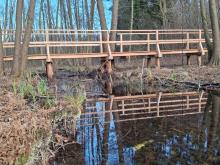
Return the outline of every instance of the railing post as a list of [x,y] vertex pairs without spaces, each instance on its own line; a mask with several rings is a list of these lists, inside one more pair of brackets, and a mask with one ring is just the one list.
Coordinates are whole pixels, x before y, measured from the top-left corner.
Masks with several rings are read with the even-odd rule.
[[103,53],[103,45],[102,38],[102,34],[101,30],[99,35],[100,45],[100,53]]
[[107,42],[108,56],[108,60],[113,60],[113,56],[112,55],[110,43],[109,44],[110,38],[109,31],[107,31]]
[[50,54],[49,39],[49,33],[47,29],[46,31],[46,37],[45,35],[46,39],[46,51],[47,55],[46,62],[46,73],[49,80],[51,80],[53,77],[53,73],[54,75],[52,61]]
[[147,37],[147,51],[150,52],[150,34],[148,32]]
[[159,32],[160,31],[156,30],[156,47],[157,55],[155,63],[156,61],[156,65],[157,69],[160,69],[160,59],[162,56],[160,49],[159,40]]
[[190,48],[190,41],[189,43],[190,36],[188,31],[186,34],[187,39],[187,43],[186,48],[188,51]]
[[198,65],[201,66],[202,64],[202,57],[200,56],[205,55],[205,53],[202,43],[202,30],[199,30],[199,49],[200,53],[198,55],[198,59],[197,57],[198,63]]
[[123,50],[123,34],[122,33],[118,34],[120,35],[120,51],[122,54]]
[[185,108],[189,109],[189,95],[187,95],[186,98],[186,105],[187,107]]

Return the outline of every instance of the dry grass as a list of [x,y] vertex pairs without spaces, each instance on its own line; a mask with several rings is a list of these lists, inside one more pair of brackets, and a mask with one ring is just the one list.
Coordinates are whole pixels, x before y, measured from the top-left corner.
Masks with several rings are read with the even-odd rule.
[[[53,130],[56,129],[57,120],[63,120],[63,117],[57,117],[56,113],[57,114],[62,114],[67,112],[65,111],[71,111],[74,118],[76,118],[81,110],[84,97],[68,97],[64,100],[60,100],[50,106],[41,105],[42,99],[41,101],[32,99],[31,101],[26,95],[22,95],[19,89],[19,82],[17,82],[16,91],[14,82],[10,78],[4,77],[0,79],[0,165],[22,165],[26,164],[30,165],[41,164],[47,164],[50,157],[55,155],[55,151],[50,150],[50,143],[57,143],[57,140]],[[44,83],[40,85],[39,81],[34,77],[29,79],[21,81],[30,82],[29,86],[33,86],[32,91],[36,92],[36,95],[44,96],[45,95],[51,97],[43,90],[46,88]],[[64,141],[63,136],[61,140]],[[32,95],[29,96],[32,98]]]
[[0,123],[1,121],[0,128],[0,164],[8,164],[10,165],[16,163],[14,162],[20,163],[17,161],[23,157],[28,157],[31,150],[33,144],[37,142],[37,140],[47,136],[50,134],[50,121],[48,117],[49,110],[46,111],[40,108],[38,111],[32,111],[30,107],[25,104],[25,100],[19,96],[16,96],[12,93],[8,92],[0,96]]

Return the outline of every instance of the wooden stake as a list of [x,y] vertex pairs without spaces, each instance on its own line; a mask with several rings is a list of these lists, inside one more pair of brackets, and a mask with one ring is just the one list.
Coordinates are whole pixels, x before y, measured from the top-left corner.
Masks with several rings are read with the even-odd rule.
[[54,72],[53,74],[53,69],[52,62],[46,62],[46,72],[48,80],[52,80],[53,76]]
[[147,60],[147,68],[149,68],[151,63],[151,57],[148,57]]
[[197,59],[198,61],[198,65],[201,66],[202,64],[202,59],[201,55],[198,55]]
[[190,55],[187,55],[187,65],[190,65]]
[[156,57],[156,68],[159,69],[160,69],[160,57]]

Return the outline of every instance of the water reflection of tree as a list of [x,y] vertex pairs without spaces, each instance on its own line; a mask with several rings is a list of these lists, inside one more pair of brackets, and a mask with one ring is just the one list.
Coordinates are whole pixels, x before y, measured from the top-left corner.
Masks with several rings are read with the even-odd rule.
[[[220,163],[220,159],[216,154],[216,150],[217,152],[219,148],[215,148],[217,147],[217,133],[219,122],[219,118],[220,102],[220,98],[218,95],[214,94],[209,94],[207,104],[205,110],[203,124],[205,124],[205,126],[208,122],[208,127],[206,128],[209,128],[208,133],[207,149],[206,156],[205,155],[206,160],[205,161],[210,164],[210,163],[213,164]],[[207,119],[209,115],[208,114],[209,110],[210,111],[211,108],[210,120],[210,124]]]

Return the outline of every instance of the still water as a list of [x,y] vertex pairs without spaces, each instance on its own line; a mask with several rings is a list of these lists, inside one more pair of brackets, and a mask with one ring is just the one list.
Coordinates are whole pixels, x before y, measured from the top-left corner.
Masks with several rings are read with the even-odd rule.
[[219,160],[220,150],[219,118],[220,98],[215,95],[205,93],[201,91],[189,92],[164,92],[166,93],[158,92],[149,94],[116,96],[112,95],[103,98],[93,96],[87,99],[84,111],[82,112],[81,117],[77,122],[77,142],[80,143],[83,149],[83,159],[85,165],[99,165],[103,164],[114,165],[120,164],[129,165],[149,164],[166,165],[172,164],[176,165],[207,164],[220,164]]
[[[77,152],[81,153],[79,157],[72,157],[71,161],[62,164],[68,164],[101,165],[105,164],[112,165],[116,165],[120,164],[125,165],[187,165],[214,164],[220,164],[220,133],[219,120],[220,98],[216,95],[202,91],[172,91],[143,93],[129,93],[117,95],[110,93],[106,94],[100,85],[90,83],[87,90],[87,99],[83,110],[80,117],[77,122],[76,127],[76,140],[82,150],[74,150],[75,154]],[[95,88],[91,92],[91,85]]]

